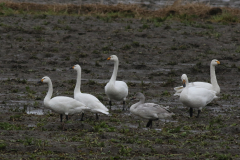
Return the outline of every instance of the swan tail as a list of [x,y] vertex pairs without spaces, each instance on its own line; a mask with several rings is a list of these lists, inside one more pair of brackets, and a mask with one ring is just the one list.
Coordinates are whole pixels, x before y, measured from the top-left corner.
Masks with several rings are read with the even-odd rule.
[[94,111],[108,115],[110,113],[107,111],[99,109],[95,109]]

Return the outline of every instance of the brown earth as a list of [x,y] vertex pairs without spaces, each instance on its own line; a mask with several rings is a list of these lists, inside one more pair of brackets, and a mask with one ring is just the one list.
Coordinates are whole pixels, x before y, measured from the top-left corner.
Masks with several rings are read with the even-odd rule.
[[[240,35],[240,24],[217,24],[209,22],[197,22],[168,20],[157,23],[146,20],[121,18],[113,19],[94,17],[34,15],[12,15],[0,18],[0,52],[1,88],[0,144],[1,159],[152,159],[239,159],[240,130],[239,121],[240,112],[239,107]],[[59,115],[45,109],[42,103],[47,90],[47,85],[38,85],[37,83],[45,74],[53,80],[54,96],[61,95],[72,97],[77,73],[68,69],[76,64],[80,64],[83,70],[81,91],[95,95],[108,107],[108,100],[104,92],[104,87],[110,78],[113,70],[113,63],[106,60],[111,55],[119,56],[120,64],[117,79],[127,82],[129,89],[128,100],[137,92],[144,92],[147,101],[169,106],[176,116],[169,120],[154,121],[152,129],[145,129],[147,121],[131,115],[129,111],[121,111],[121,102],[115,102],[110,116],[100,115],[100,120],[95,122],[95,114],[87,113],[83,122],[79,121],[80,115],[73,115],[66,124],[66,130],[63,132],[59,119]],[[222,63],[216,67],[217,80],[221,88],[220,98],[204,108],[199,118],[189,118],[188,110],[179,102],[179,98],[173,96],[174,92],[173,87],[181,85],[181,74],[186,73],[191,81],[201,81],[210,82],[209,65],[211,60],[216,58]],[[127,100],[128,109],[135,102]],[[27,114],[36,112],[41,114],[43,108],[43,115]]]

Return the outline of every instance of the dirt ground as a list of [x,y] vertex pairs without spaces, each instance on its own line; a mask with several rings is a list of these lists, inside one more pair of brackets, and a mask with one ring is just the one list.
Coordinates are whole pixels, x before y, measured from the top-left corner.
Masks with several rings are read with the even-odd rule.
[[[96,17],[59,16],[39,15],[13,15],[0,18],[0,81],[0,104],[1,115],[0,120],[0,159],[138,159],[240,159],[239,153],[240,137],[239,85],[240,61],[240,24],[216,24],[209,22],[196,22],[167,20],[159,23],[138,19],[112,19]],[[80,64],[82,68],[82,79],[81,92],[90,93],[94,95],[108,107],[108,100],[104,92],[104,86],[110,79],[113,69],[113,62],[105,60],[111,55],[117,55],[120,62],[117,80],[123,80],[128,84],[129,92],[127,103],[128,109],[135,101],[128,100],[137,92],[141,92],[145,94],[147,102],[152,102],[168,106],[177,115],[169,120],[154,121],[152,130],[145,127],[148,121],[131,115],[129,110],[121,111],[122,106],[121,102],[113,102],[113,108],[110,112],[110,116],[100,115],[100,120],[96,122],[94,113],[85,113],[85,121],[79,121],[80,115],[71,116],[65,126],[66,130],[62,130],[59,115],[45,109],[42,103],[47,91],[47,84],[40,85],[36,83],[44,76],[48,76],[52,79],[54,90],[54,96],[62,95],[72,97],[76,79],[76,72],[68,69],[76,64]],[[210,81],[209,64],[212,59],[218,59],[221,64],[216,67],[217,80],[221,88],[221,93],[218,99],[204,108],[199,118],[189,118],[189,111],[179,101],[179,97],[174,97],[173,87],[181,85],[181,75],[184,73],[188,75],[190,81]],[[194,111],[195,116],[198,111]]]

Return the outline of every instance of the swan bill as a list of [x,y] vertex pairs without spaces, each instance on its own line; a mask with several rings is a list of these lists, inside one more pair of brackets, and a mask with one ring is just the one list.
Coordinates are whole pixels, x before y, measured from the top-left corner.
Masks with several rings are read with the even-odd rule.
[[110,60],[111,58],[112,57],[108,57],[107,60]]
[[217,61],[217,64],[220,64],[220,61]]
[[186,82],[187,81],[183,80],[183,87],[186,87]]

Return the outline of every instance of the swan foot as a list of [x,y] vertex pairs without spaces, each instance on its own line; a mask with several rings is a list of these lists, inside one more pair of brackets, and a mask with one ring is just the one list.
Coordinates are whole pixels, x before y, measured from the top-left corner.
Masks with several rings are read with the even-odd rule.
[[190,117],[194,116],[193,115],[193,108],[190,108],[189,113],[190,111]]
[[146,126],[147,127],[152,128],[152,120],[149,120]]
[[198,110],[198,114],[197,114],[196,118],[199,118],[199,116],[201,112],[201,110]]
[[62,124],[62,130],[65,131],[65,123],[64,122],[60,123]]

